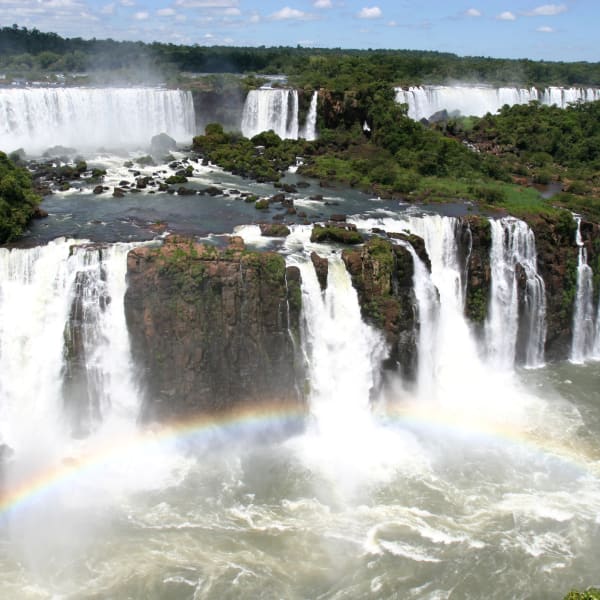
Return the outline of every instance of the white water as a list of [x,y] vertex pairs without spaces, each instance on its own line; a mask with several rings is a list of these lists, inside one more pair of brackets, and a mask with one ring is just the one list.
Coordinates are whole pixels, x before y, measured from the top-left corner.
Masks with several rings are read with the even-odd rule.
[[437,112],[445,110],[450,113],[457,111],[465,116],[482,116],[489,112],[494,114],[504,105],[526,104],[532,101],[538,101],[545,105],[556,105],[561,108],[566,108],[569,103],[578,102],[590,102],[600,99],[600,89],[592,88],[569,88],[549,87],[544,89],[530,88],[475,86],[462,85],[458,86],[412,86],[407,89],[396,88],[396,102],[408,104],[408,115],[415,120],[427,119]]
[[316,139],[316,126],[317,92],[313,93],[305,127],[301,129],[299,124],[298,99],[298,90],[263,88],[249,92],[244,105],[241,128],[243,135],[250,138],[262,132],[272,130],[282,139],[296,139],[300,136],[308,140]]
[[[537,255],[534,234],[525,222],[509,217],[490,221],[492,236],[492,244],[490,256],[491,274],[491,294],[488,317],[485,328],[488,358],[497,368],[512,369],[517,355],[518,335],[520,326],[524,329],[524,365],[530,367],[538,367],[543,364],[546,333],[545,316],[546,309],[545,286],[541,277],[537,272]],[[521,268],[525,278],[523,299],[522,314],[519,314],[519,284],[517,267]]]
[[115,244],[102,249],[71,240],[59,239],[47,245],[25,250],[0,249],[0,443],[6,443],[17,452],[43,446],[40,439],[48,437],[48,449],[61,450],[68,437],[62,393],[63,378],[65,367],[65,340],[74,314],[81,319],[83,361],[86,371],[87,389],[82,389],[78,401],[84,410],[90,407],[100,420],[118,419],[134,426],[139,402],[133,383],[129,342],[123,307],[125,288],[126,255],[132,244]]
[[[104,452],[122,439],[105,430],[102,463],[81,471],[37,499],[1,515],[0,596],[8,598],[254,598],[452,598],[550,597],[567,591],[576,581],[589,586],[597,581],[599,482],[597,471],[597,433],[570,403],[555,397],[539,370],[541,396],[531,394],[513,374],[499,373],[482,358],[464,316],[464,287],[458,221],[450,218],[431,216],[376,221],[390,231],[409,230],[424,238],[432,264],[432,276],[415,255],[415,294],[419,303],[420,341],[431,353],[431,364],[419,378],[429,379],[429,388],[388,398],[408,417],[395,422],[377,418],[377,372],[384,349],[380,335],[361,320],[358,300],[336,248],[309,242],[310,227],[296,226],[284,243],[289,262],[301,268],[304,309],[303,347],[308,363],[312,420],[305,434],[281,444],[262,439],[258,449],[245,439],[240,427],[230,436],[215,427],[228,443],[212,452],[206,432],[197,432],[203,444],[178,447],[117,445],[109,461]],[[60,241],[40,251],[46,258],[43,271],[35,250],[22,251],[31,265],[12,278],[35,281],[28,294],[2,286],[0,304],[4,335],[17,339],[39,317],[13,309],[14,325],[4,307],[18,303],[30,314],[26,298],[35,297],[50,321],[59,321],[46,342],[62,348],[62,331],[76,291],[72,286],[83,268],[90,291],[90,329],[85,348],[100,347],[116,333],[106,326],[92,299],[110,295],[115,306],[122,306],[122,247],[103,254],[78,248],[69,259],[68,242]],[[322,293],[309,258],[312,249],[329,259],[328,292]],[[37,437],[29,446],[47,449],[40,437],[53,421],[37,421],[30,411],[22,417]],[[28,370],[10,372],[20,386],[31,388],[25,377],[38,375],[28,362]],[[128,353],[104,346],[105,352],[128,369]],[[52,317],[47,309],[54,296],[61,308]],[[109,365],[102,368],[116,382],[118,369]],[[375,222],[356,219],[361,228],[369,229]],[[23,469],[19,446],[14,466]],[[11,281],[3,265],[0,282]],[[120,318],[113,315],[106,320],[119,327]],[[9,264],[9,256],[2,253],[0,265]],[[53,363],[61,371],[60,350]],[[42,273],[52,284],[41,286]],[[250,227],[241,235],[257,236]],[[21,397],[34,410],[28,394]]]
[[573,318],[573,334],[570,360],[574,363],[581,364],[593,355],[595,342],[594,337],[595,331],[593,301],[593,272],[587,263],[587,250],[583,242],[580,229],[581,223],[581,217],[574,215],[577,224],[576,239],[578,250],[577,284]]
[[312,94],[309,110],[307,114],[306,121],[303,131],[302,137],[308,141],[314,141],[316,138],[317,107],[318,105],[318,92],[316,91]]
[[30,153],[40,152],[56,144],[81,150],[92,150],[101,147],[114,148],[148,147],[152,136],[164,132],[181,142],[189,142],[195,131],[195,117],[191,92],[150,88],[37,88],[32,89],[0,89],[0,149],[8,152],[21,148]]

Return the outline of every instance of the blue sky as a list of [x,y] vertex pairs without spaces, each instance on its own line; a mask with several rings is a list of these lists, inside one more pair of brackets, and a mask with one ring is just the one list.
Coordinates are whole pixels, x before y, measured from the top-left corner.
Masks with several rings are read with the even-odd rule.
[[600,23],[600,0],[569,0],[553,3],[535,0],[197,0],[0,0],[0,24],[32,27],[69,36],[123,39],[206,45],[293,45],[354,48],[426,49],[453,52],[457,54],[553,60],[600,60],[600,46],[597,42]]

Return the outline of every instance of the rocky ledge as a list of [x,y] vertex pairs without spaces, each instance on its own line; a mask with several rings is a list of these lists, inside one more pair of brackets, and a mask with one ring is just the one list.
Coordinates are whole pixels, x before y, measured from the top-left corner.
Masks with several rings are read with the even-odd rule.
[[281,404],[303,405],[301,361],[296,353],[301,300],[299,271],[293,267],[286,268],[284,260],[280,255],[268,252],[260,253],[247,251],[241,238],[231,238],[229,246],[223,249],[197,243],[187,238],[169,236],[161,247],[143,247],[132,250],[128,257],[128,290],[124,301],[134,358],[141,367],[140,382],[146,387],[143,420],[173,419],[196,414],[229,411],[240,405]]

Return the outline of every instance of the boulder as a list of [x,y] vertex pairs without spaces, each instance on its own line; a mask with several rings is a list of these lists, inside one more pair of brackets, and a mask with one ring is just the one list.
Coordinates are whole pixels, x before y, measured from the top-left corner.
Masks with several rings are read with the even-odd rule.
[[162,157],[166,155],[173,150],[177,150],[177,144],[175,140],[165,133],[161,133],[156,135],[151,138],[151,152],[153,156]]

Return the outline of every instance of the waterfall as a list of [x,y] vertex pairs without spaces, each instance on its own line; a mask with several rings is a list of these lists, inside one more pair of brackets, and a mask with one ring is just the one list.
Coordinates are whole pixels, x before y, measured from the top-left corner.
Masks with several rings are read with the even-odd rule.
[[303,131],[302,137],[308,141],[312,141],[316,140],[316,127],[317,115],[318,93],[319,92],[315,91],[312,96],[310,105],[309,110],[307,114],[306,121]]
[[78,149],[96,149],[102,146],[113,148],[148,146],[153,135],[164,132],[181,141],[189,141],[195,132],[195,119],[193,102],[191,93],[187,91],[144,88],[36,88],[32,89],[12,89],[0,90],[0,138],[3,150],[12,151],[22,147],[28,152],[40,152],[57,144]]
[[[492,363],[499,368],[512,369],[518,350],[518,332],[522,329],[524,365],[534,368],[543,364],[546,332],[545,321],[546,303],[544,282],[537,271],[537,256],[534,234],[525,222],[509,217],[490,221],[492,240],[490,262],[492,279],[489,313],[485,328],[486,334],[487,353]],[[521,312],[519,305],[519,278],[523,283],[523,298]]]
[[370,416],[370,397],[377,383],[376,377],[385,349],[381,335],[374,329],[363,322],[357,295],[345,266],[340,257],[334,254],[329,257],[327,289],[322,294],[313,265],[309,260],[298,263],[302,277],[303,305],[303,337],[304,353],[308,357],[309,375],[311,386],[311,411],[316,419],[317,427],[330,435],[339,429],[339,416],[344,414],[345,428],[362,427],[361,423]]
[[412,257],[414,270],[413,277],[414,292],[417,303],[417,315],[419,328],[418,335],[418,369],[417,380],[419,392],[422,396],[430,397],[434,394],[433,384],[435,380],[436,354],[436,341],[440,307],[437,289],[434,284],[427,268],[414,249],[408,242],[399,241],[398,243],[407,248]]
[[503,105],[527,104],[532,101],[538,101],[546,105],[556,105],[561,108],[566,108],[571,102],[588,102],[600,100],[600,89],[594,88],[568,88],[550,87],[545,89],[508,87],[495,88],[481,85],[477,86],[464,86],[412,86],[407,89],[395,88],[397,102],[408,105],[408,116],[416,120],[427,119],[437,112],[445,110],[451,113],[456,111],[465,116],[482,116],[489,112],[495,114]]
[[5,443],[17,451],[37,442],[40,437],[52,438],[57,445],[69,435],[68,417],[65,413],[63,388],[69,377],[69,369],[80,368],[83,387],[73,391],[72,398],[81,414],[91,416],[81,426],[89,430],[100,420],[121,419],[134,424],[137,414],[137,398],[133,384],[128,334],[125,322],[123,302],[125,290],[126,256],[132,244],[117,244],[102,248],[71,240],[59,239],[46,245],[28,249],[0,249],[0,443]]
[[297,139],[299,134],[298,115],[298,90],[268,88],[249,91],[244,105],[241,128],[244,136],[250,138],[264,131],[273,130],[281,139]]
[[574,215],[577,224],[576,239],[578,251],[577,283],[573,319],[573,334],[570,360],[574,363],[582,363],[593,354],[594,347],[593,273],[587,262],[587,252],[581,234],[581,217]]

